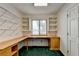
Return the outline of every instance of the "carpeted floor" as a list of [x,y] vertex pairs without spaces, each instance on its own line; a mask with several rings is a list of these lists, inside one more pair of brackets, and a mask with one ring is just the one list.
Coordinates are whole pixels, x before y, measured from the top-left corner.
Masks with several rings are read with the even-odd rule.
[[20,49],[19,54],[21,56],[64,56],[59,52],[61,51],[51,51],[47,48],[40,48],[42,47],[35,48],[31,47],[33,48],[29,48],[28,52],[25,47],[24,47]]

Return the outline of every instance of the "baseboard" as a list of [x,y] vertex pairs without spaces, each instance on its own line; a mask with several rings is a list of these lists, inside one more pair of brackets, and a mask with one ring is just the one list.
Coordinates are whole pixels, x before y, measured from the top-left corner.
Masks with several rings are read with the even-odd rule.
[[47,46],[28,46],[28,48],[35,48],[33,47],[38,48],[50,48]]
[[58,52],[62,55],[60,56],[65,56],[60,50]]

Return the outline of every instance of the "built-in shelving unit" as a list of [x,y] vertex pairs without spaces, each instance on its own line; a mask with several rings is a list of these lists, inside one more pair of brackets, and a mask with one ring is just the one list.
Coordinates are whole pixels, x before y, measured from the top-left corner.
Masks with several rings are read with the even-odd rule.
[[22,31],[23,35],[27,35],[29,32],[29,18],[27,17],[23,17],[22,20]]
[[18,45],[17,44],[11,47],[11,55],[14,56],[18,56]]
[[49,17],[49,33],[56,36],[57,30],[57,17]]

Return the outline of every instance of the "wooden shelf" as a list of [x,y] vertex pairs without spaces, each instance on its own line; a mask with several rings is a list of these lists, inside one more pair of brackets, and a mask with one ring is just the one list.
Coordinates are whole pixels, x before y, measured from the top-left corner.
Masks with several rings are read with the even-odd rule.
[[57,21],[57,19],[51,19],[48,21]]
[[49,26],[57,26],[57,24],[49,24]]
[[18,52],[17,52],[12,55],[13,56],[18,56]]
[[56,21],[49,21],[49,23],[50,23],[53,24],[51,23],[55,24],[58,22]]
[[18,45],[17,44],[11,47],[11,54],[12,56],[17,54],[15,53],[18,53]]
[[22,24],[22,26],[28,27],[28,25],[26,24]]
[[13,56],[16,52],[17,54],[17,51],[14,51],[14,53],[13,51],[11,55]]
[[22,31],[26,31],[24,30],[29,31],[29,29],[27,28],[22,28]]
[[27,20],[22,20],[23,23],[27,23],[29,21]]
[[22,30],[22,32],[28,32],[30,30]]
[[29,18],[27,17],[23,17],[22,20],[22,33],[24,34],[28,32],[29,30]]
[[49,20],[49,29],[48,33],[53,36],[56,36],[57,34],[57,24],[58,26],[57,22],[57,18],[54,18],[50,17]]
[[28,17],[24,17],[22,18],[23,20],[30,19]]
[[57,30],[57,26],[49,26],[49,30]]
[[29,27],[28,26],[24,26],[23,25],[22,30],[29,30]]
[[18,45],[14,45],[14,47],[13,45],[11,51],[13,52],[17,50]]
[[52,30],[54,29],[48,31],[52,32],[57,32],[57,30]]
[[57,19],[57,17],[49,17],[49,19]]

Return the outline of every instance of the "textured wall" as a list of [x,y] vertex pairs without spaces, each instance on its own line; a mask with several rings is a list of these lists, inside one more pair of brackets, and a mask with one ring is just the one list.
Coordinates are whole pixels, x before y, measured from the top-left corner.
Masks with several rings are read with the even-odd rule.
[[[0,42],[4,41],[15,38],[22,35],[20,29],[20,19],[21,19],[16,11],[15,15],[13,12],[15,12],[14,8],[13,8],[9,5],[4,4],[0,4]],[[9,9],[9,10],[8,11],[8,9]],[[10,12],[10,10],[11,10],[11,11]]]

